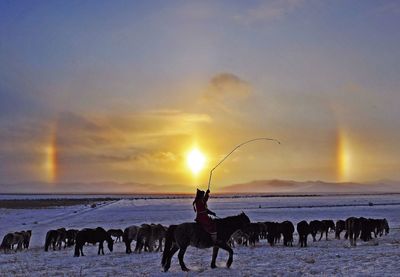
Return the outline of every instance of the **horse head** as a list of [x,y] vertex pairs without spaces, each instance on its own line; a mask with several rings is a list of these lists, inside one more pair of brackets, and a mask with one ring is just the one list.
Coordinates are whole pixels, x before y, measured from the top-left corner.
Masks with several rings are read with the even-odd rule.
[[242,211],[240,215],[239,216],[242,226],[245,226],[250,223],[250,220],[248,216]]

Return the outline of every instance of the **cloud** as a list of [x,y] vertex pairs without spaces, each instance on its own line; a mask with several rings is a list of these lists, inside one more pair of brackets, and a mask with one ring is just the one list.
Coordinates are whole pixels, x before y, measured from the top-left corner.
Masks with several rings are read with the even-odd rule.
[[241,79],[237,76],[231,73],[220,73],[211,78],[211,79],[204,95],[205,99],[212,100],[223,100],[227,98],[239,98],[246,97],[251,94],[252,88],[248,82]]
[[10,122],[0,120],[0,175],[6,180],[24,180],[41,179],[42,167],[46,157],[46,152],[53,138],[58,155],[58,166],[61,180],[72,180],[92,178],[107,179],[111,176],[121,180],[127,180],[138,175],[145,176],[150,173],[156,177],[158,173],[165,174],[173,174],[182,169],[182,148],[192,143],[194,135],[213,120],[209,115],[202,113],[192,113],[172,109],[170,110],[153,110],[139,111],[128,114],[83,114],[72,112],[64,112],[55,117],[31,120],[27,118],[23,120]]
[[300,7],[303,2],[302,0],[276,0],[274,1],[263,1],[258,5],[254,7],[249,8],[239,15],[234,16],[235,20],[241,23],[248,24],[258,22],[269,22],[279,20],[290,14]]

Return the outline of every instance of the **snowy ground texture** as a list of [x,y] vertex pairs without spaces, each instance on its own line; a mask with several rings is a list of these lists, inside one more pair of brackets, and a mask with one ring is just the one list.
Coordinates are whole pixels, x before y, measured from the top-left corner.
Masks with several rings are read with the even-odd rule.
[[[254,221],[279,221],[290,220],[296,225],[300,220],[327,219],[345,219],[351,216],[360,216],[378,218],[387,218],[391,227],[390,234],[369,242],[359,242],[357,247],[349,247],[349,242],[344,240],[336,240],[331,232],[329,241],[309,242],[309,248],[275,246],[270,248],[263,240],[255,247],[235,247],[234,261],[230,269],[225,268],[227,254],[221,249],[217,262],[218,268],[213,270],[209,267],[212,249],[200,250],[190,247],[185,256],[186,265],[191,269],[187,276],[399,276],[400,268],[400,212],[400,195],[387,195],[359,196],[348,196],[249,198],[219,198],[210,199],[210,209],[214,210],[220,217],[237,214],[243,211]],[[32,229],[33,231],[30,250],[8,254],[0,253],[0,276],[186,276],[179,266],[175,255],[169,273],[163,273],[160,265],[161,253],[125,254],[125,246],[121,243],[116,243],[113,254],[105,247],[106,256],[97,256],[97,246],[84,246],[86,257],[73,258],[73,249],[69,247],[65,250],[44,252],[43,247],[46,230],[64,227],[81,229],[86,227],[123,228],[133,224],[139,225],[143,223],[160,223],[166,225],[193,221],[194,215],[191,205],[192,199],[123,199],[101,203],[95,209],[83,205],[30,210],[24,209],[0,209],[0,237],[9,232]],[[368,206],[369,202],[375,205]],[[297,234],[295,240],[297,245]]]

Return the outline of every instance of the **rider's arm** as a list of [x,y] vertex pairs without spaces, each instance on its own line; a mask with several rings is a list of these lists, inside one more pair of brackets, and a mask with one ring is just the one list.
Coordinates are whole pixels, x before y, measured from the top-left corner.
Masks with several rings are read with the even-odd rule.
[[209,214],[215,216],[216,216],[216,213],[211,211],[212,210],[207,209],[207,214]]
[[208,201],[209,197],[210,190],[207,190],[205,195],[203,199],[204,203],[206,203]]

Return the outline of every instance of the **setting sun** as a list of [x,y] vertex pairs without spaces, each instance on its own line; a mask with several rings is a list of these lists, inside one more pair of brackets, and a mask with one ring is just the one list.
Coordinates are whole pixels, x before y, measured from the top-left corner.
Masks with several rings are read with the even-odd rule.
[[194,148],[188,153],[187,158],[187,164],[193,174],[197,174],[203,169],[205,162],[206,159],[204,155],[201,151],[196,148]]

